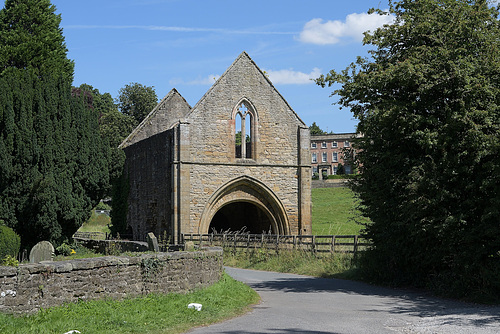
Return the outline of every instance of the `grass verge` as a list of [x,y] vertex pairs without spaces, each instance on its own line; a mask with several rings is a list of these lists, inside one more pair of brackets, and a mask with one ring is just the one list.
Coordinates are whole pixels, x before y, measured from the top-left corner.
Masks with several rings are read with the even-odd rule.
[[94,208],[91,215],[88,221],[83,224],[78,230],[80,232],[97,232],[110,233],[109,227],[111,224],[111,219],[108,215],[104,214],[97,214]]
[[[106,300],[81,302],[43,310],[34,315],[28,316],[17,316],[0,314],[0,333],[20,334],[29,333],[45,334],[52,333],[64,333],[75,329],[82,333],[105,334],[122,333],[145,333],[149,334],[172,333],[182,333],[193,327],[210,324],[245,313],[250,305],[258,302],[260,296],[246,285],[231,278],[225,273],[221,280],[210,287],[185,294],[152,295],[121,301]],[[194,302],[203,304],[201,312],[186,308],[188,304]]]
[[322,254],[320,255],[305,251],[297,250],[283,250],[278,253],[261,249],[247,251],[243,250],[238,251],[228,250],[224,250],[224,265],[241,268],[299,274],[317,277],[332,278],[356,279],[357,271],[355,255],[346,253]]
[[364,223],[370,221],[361,215],[357,207],[357,201],[353,192],[348,187],[337,187],[335,188],[324,188],[312,189],[312,234],[317,235],[358,235]]

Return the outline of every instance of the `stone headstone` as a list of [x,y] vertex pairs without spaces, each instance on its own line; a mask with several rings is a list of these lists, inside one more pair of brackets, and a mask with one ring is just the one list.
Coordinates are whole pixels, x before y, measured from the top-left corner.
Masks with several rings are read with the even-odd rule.
[[31,249],[29,257],[30,261],[30,263],[38,263],[42,261],[52,261],[54,256],[55,251],[53,246],[50,242],[46,241],[42,241],[38,243]]
[[149,251],[159,252],[159,248],[158,241],[154,233],[150,232],[147,235],[147,239],[148,247]]
[[184,246],[184,250],[187,251],[194,251],[195,249],[195,245],[193,241],[188,241],[186,242],[185,242]]

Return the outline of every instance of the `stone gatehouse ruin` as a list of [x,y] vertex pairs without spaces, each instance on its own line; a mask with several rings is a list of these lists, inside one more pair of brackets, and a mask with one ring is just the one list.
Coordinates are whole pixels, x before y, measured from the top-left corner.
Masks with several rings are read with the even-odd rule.
[[135,240],[144,240],[147,233],[152,232],[159,236],[167,235],[173,243],[178,243],[182,233],[208,233],[214,231],[237,231],[245,227],[249,233],[298,234],[311,234],[311,187],[310,140],[309,129],[293,110],[247,53],[243,52],[192,108],[175,89],[171,90],[121,145],[126,155],[126,171],[129,182],[127,221],[129,231]]

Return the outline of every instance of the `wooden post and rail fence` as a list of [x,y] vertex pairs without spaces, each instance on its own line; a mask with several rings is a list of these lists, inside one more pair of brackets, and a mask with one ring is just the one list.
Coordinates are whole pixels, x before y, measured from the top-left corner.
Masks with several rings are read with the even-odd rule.
[[224,248],[241,249],[249,250],[253,249],[282,250],[289,249],[294,249],[319,253],[352,253],[354,254],[370,245],[366,240],[357,235],[282,235],[260,234],[242,234],[233,233],[229,234],[183,234],[182,239],[183,243],[191,241],[196,245],[203,246],[220,246]]
[[[352,253],[354,254],[370,245],[366,240],[357,235],[285,235],[234,233],[215,234],[182,234],[182,243],[190,241],[199,246],[218,246],[235,250],[240,249],[249,250],[256,249],[275,250],[275,251],[295,249],[317,253]],[[110,234],[101,232],[76,232],[74,237],[98,240],[108,240],[111,236]]]

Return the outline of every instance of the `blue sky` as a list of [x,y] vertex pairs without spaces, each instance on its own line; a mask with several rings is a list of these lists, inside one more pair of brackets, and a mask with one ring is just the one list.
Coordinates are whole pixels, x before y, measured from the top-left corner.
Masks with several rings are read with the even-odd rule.
[[149,86],[154,86],[160,99],[175,87],[192,107],[211,86],[216,78],[224,72],[242,51],[246,51],[261,69],[267,72],[273,84],[307,125],[316,122],[322,129],[339,133],[355,131],[356,122],[349,111],[331,104],[337,100],[329,95],[333,89],[319,87],[310,80],[331,69],[342,70],[359,55],[367,55],[367,47],[361,46],[362,31],[373,28],[384,23],[384,18],[365,14],[370,7],[388,8],[387,0],[359,0],[351,1],[329,0],[266,0],[241,1],[215,0],[99,0],[76,1],[64,0],[51,0],[63,18],[61,24],[69,52],[67,56],[75,61],[75,86],[86,83],[116,98],[121,87],[131,82],[137,82]]

